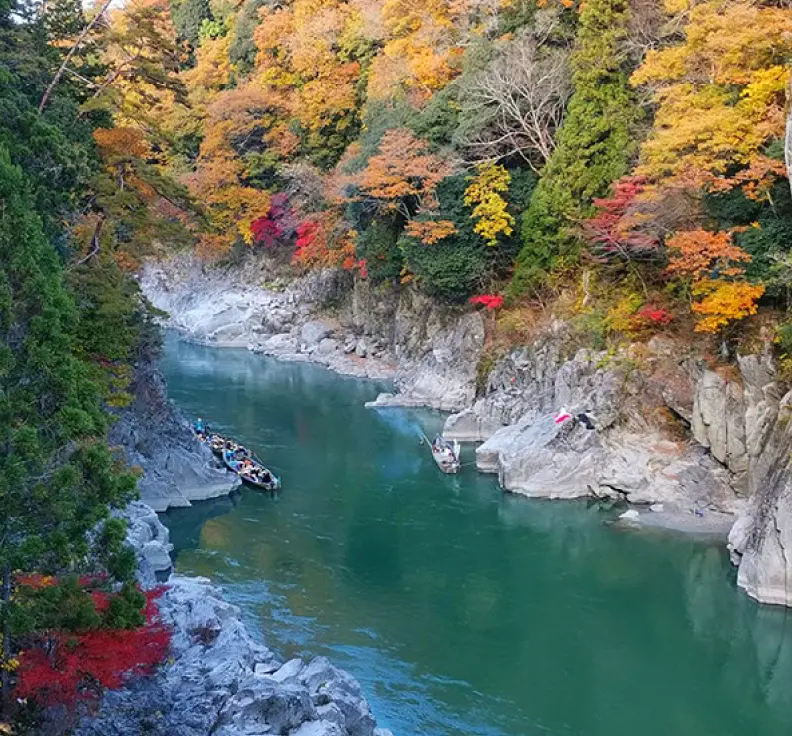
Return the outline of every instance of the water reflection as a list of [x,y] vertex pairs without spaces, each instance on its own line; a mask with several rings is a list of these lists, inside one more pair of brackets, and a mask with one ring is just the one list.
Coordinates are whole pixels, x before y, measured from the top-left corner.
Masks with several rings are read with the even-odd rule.
[[313,366],[281,364],[245,353],[170,344],[165,363],[172,395],[191,413],[200,413],[254,448],[284,474],[284,490],[276,496],[244,489],[235,501],[195,506],[168,514],[181,570],[216,577],[270,644],[286,653],[328,654],[359,677],[381,719],[399,734],[433,736],[457,734],[631,736],[778,734],[787,727],[792,689],[788,618],[782,612],[758,608],[734,589],[732,572],[722,550],[705,541],[621,533],[602,524],[609,516],[586,504],[537,501],[500,494],[493,479],[464,468],[458,477],[442,476],[415,435],[419,426],[430,436],[443,420],[438,414],[391,409],[376,411],[362,408],[383,386],[339,378]]

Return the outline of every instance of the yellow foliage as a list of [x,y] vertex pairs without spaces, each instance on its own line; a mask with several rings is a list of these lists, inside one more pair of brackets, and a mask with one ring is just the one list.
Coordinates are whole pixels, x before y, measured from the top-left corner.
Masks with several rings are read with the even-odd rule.
[[651,86],[657,107],[653,132],[642,147],[640,164],[637,173],[654,179],[677,178],[699,174],[720,175],[735,167],[748,165],[768,141],[783,134],[785,104],[789,73],[786,65],[792,51],[792,14],[786,9],[762,6],[747,0],[711,0],[695,6],[691,12],[684,42],[677,46],[649,52],[643,64],[631,77],[634,84]]
[[642,299],[638,294],[633,292],[626,295],[621,299],[612,307],[608,311],[605,322],[607,327],[613,331],[623,333],[628,335],[635,330],[635,322],[634,317],[637,311],[642,306]]
[[729,282],[710,280],[704,280],[694,285],[693,294],[700,299],[692,305],[693,312],[701,316],[695,327],[696,332],[714,333],[734,321],[756,314],[757,310],[757,302],[764,292],[765,287],[741,281]]
[[510,180],[510,174],[503,166],[491,163],[479,164],[477,176],[469,178],[470,183],[465,191],[464,202],[466,206],[473,207],[472,218],[477,221],[473,229],[483,237],[490,246],[496,246],[498,234],[511,235],[515,221],[507,209],[507,203],[501,194],[508,191]]

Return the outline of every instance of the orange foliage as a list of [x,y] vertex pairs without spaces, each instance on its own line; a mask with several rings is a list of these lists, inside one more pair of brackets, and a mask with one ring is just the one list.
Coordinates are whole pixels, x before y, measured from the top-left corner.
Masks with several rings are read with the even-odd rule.
[[414,199],[418,209],[432,209],[435,204],[435,190],[440,181],[453,173],[452,166],[438,156],[429,151],[427,143],[415,137],[409,129],[391,129],[382,137],[377,154],[370,158],[367,166],[356,179],[361,191],[367,196],[377,200],[386,209],[395,210],[400,209],[407,217],[411,214],[409,206],[405,200]]
[[764,292],[764,286],[733,279],[742,275],[745,270],[737,263],[746,263],[751,260],[750,255],[732,242],[731,234],[726,232],[715,233],[702,230],[679,232],[669,239],[667,244],[672,253],[667,273],[691,279],[693,296],[699,300],[692,304],[692,311],[701,317],[695,327],[696,332],[716,332],[735,320],[741,319],[756,313],[758,300]]
[[722,276],[731,276],[741,274],[744,269],[731,265],[735,262],[747,262],[751,260],[750,255],[741,248],[733,244],[731,235],[727,232],[715,233],[703,230],[678,232],[667,240],[667,246],[672,254],[666,271],[670,275],[700,279],[706,274],[715,271]]
[[110,129],[98,128],[93,131],[93,137],[99,148],[103,158],[110,157],[119,157],[123,158],[136,157],[142,158],[149,155],[151,148],[143,133],[138,128],[119,126]]
[[405,229],[408,234],[427,245],[433,244],[457,232],[453,222],[446,220],[410,220],[407,224]]

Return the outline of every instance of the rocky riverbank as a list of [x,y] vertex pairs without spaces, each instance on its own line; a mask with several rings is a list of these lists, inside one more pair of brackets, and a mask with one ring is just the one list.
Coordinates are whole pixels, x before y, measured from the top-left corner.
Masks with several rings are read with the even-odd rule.
[[[566,324],[555,321],[531,345],[515,347],[500,356],[489,356],[488,376],[479,371],[486,350],[481,316],[466,310],[438,307],[415,289],[373,288],[344,274],[327,272],[276,284],[267,281],[267,262],[253,259],[227,269],[208,269],[187,257],[145,268],[141,281],[149,300],[169,314],[168,324],[194,340],[222,346],[244,347],[286,359],[315,361],[345,374],[393,378],[398,393],[380,396],[377,406],[426,406],[453,411],[443,432],[448,438],[484,443],[475,451],[478,470],[497,474],[503,489],[533,497],[570,498],[591,495],[662,507],[670,526],[685,530],[707,527],[723,529],[731,516],[735,521],[728,546],[739,569],[738,584],[760,602],[792,604],[792,495],[789,462],[792,445],[789,386],[777,378],[769,340],[754,354],[740,356],[736,367],[712,367],[690,346],[662,337],[612,353],[575,347]],[[561,407],[593,418],[594,431],[577,424],[556,425],[552,418]]]
[[142,500],[129,505],[123,515],[128,521],[127,540],[138,554],[140,583],[147,588],[168,580],[158,601],[161,618],[173,631],[170,658],[153,677],[138,678],[121,690],[106,692],[97,714],[82,721],[75,733],[84,736],[108,736],[112,734],[148,734],[166,736],[239,736],[286,733],[290,736],[392,736],[388,730],[379,729],[357,682],[324,658],[283,661],[251,635],[241,620],[239,609],[223,600],[221,591],[206,579],[172,575],[171,546],[167,529],[155,512],[230,493],[238,485],[235,478],[218,466],[209,450],[196,441],[186,421],[166,396],[164,380],[151,356],[142,356],[135,368],[131,405],[119,411],[110,439],[140,473],[139,484]]
[[142,355],[134,366],[134,378],[130,389],[133,399],[130,405],[116,412],[116,419],[111,428],[109,439],[111,445],[120,448],[128,465],[138,472],[138,486],[142,500],[156,511],[164,511],[171,507],[189,506],[193,502],[226,495],[238,486],[239,480],[218,463],[208,448],[196,442],[189,425],[167,397],[164,381],[152,355]]
[[[239,609],[223,600],[221,591],[206,579],[172,575],[158,601],[161,618],[173,631],[170,660],[152,677],[135,679],[127,688],[106,693],[97,714],[81,723],[75,733],[80,736],[108,736],[112,734],[147,734],[166,736],[249,736],[265,734],[282,734],[292,736],[392,736],[389,730],[376,728],[375,720],[357,682],[322,656],[307,662],[296,658],[283,663],[273,652],[253,638],[241,620]],[[141,583],[147,587],[156,584],[156,574],[170,563],[168,533],[151,508],[142,503],[133,503],[128,509],[129,529],[128,540],[139,552]]]

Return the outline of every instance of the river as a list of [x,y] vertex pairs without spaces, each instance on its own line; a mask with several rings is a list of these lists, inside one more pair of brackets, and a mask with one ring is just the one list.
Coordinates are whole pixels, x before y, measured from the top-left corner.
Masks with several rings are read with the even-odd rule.
[[475,473],[472,447],[463,449],[464,467],[458,476],[441,475],[420,440],[421,428],[429,435],[442,425],[442,416],[433,412],[363,408],[383,386],[338,376],[314,365],[279,362],[243,351],[214,349],[168,340],[162,363],[171,396],[189,417],[199,415],[256,451],[283,477],[283,490],[275,496],[250,490],[163,515],[176,547],[178,571],[212,577],[243,610],[247,622],[282,656],[324,654],[359,679],[380,723],[399,736],[445,736],[475,734],[498,736],[775,736],[792,730],[792,619],[783,609],[760,607],[738,592],[724,550],[711,542],[675,536],[618,531],[605,524],[609,516],[585,503],[529,500],[500,492],[494,478]]

